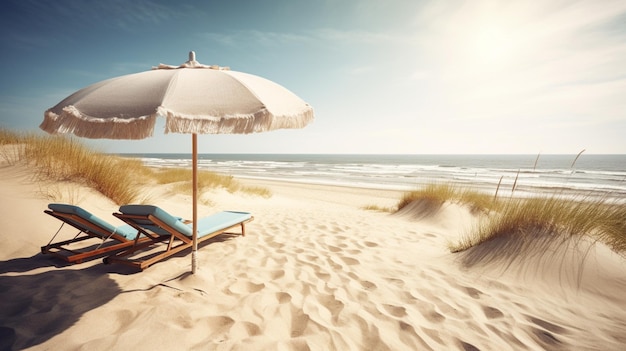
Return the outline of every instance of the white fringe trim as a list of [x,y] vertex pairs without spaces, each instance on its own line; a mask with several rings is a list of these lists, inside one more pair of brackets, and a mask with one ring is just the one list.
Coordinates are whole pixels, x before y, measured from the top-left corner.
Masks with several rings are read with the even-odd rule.
[[41,129],[51,134],[60,134],[71,133],[77,136],[94,139],[128,139],[133,140],[149,138],[153,135],[156,119],[156,114],[128,119],[116,117],[106,118],[99,118],[87,116],[83,114],[73,106],[66,106],[60,115],[48,110],[44,113],[44,120],[40,125]]
[[310,107],[299,113],[293,115],[281,116],[274,116],[266,110],[259,111],[255,114],[245,115],[236,115],[224,117],[198,116],[190,116],[178,114],[164,108],[159,107],[157,114],[166,117],[166,122],[165,133],[185,133],[208,134],[245,134],[263,132],[279,129],[291,129],[302,128],[311,122],[314,118],[313,109]]
[[166,118],[165,133],[202,134],[245,134],[263,132],[278,129],[291,129],[302,128],[314,120],[314,111],[309,105],[302,112],[291,115],[274,116],[265,109],[255,114],[223,117],[181,115],[162,107],[158,108],[155,114],[133,118],[121,118],[117,117],[101,118],[86,116],[73,106],[66,106],[60,115],[49,110],[45,112],[43,121],[39,127],[50,134],[61,134],[70,133],[80,137],[95,139],[128,139],[133,140],[151,137],[154,131],[157,116],[162,116]]

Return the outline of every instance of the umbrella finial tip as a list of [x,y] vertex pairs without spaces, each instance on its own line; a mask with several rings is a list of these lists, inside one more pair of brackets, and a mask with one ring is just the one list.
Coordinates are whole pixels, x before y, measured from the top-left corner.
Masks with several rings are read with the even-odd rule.
[[190,51],[189,54],[189,61],[195,61],[195,53],[194,51]]

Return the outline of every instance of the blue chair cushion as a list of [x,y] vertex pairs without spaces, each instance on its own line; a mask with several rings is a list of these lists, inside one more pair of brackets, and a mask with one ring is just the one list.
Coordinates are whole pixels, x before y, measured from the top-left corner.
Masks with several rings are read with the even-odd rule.
[[134,240],[136,237],[138,232],[129,225],[123,225],[116,227],[96,216],[78,206],[63,204],[53,203],[48,205],[49,209],[55,212],[69,214],[73,214],[91,223],[95,226],[102,229],[97,231],[90,228],[87,228],[79,222],[74,221],[70,219],[65,219],[75,226],[86,232],[96,234],[106,238],[110,236],[113,233],[120,235],[129,240]]
[[[125,205],[120,207],[120,212],[125,214],[138,215],[152,215],[164,222],[185,236],[192,237],[193,227],[192,223],[186,224],[182,222],[180,218],[172,216],[170,214],[156,206],[148,205]],[[224,211],[198,220],[198,237],[204,236],[240,223],[251,218],[251,214],[246,212]],[[146,221],[135,221],[141,226],[152,225],[152,222]]]
[[[186,236],[192,236],[192,229],[183,223],[180,218],[172,216],[170,214],[156,206],[148,205],[125,205],[120,207],[120,212],[124,214],[135,215],[152,215],[164,222]],[[148,228],[160,234],[166,234],[166,233],[155,230],[153,222],[146,220],[136,220],[135,222],[140,225]]]
[[198,220],[198,238],[232,226],[240,223],[244,221],[248,220],[253,216],[249,213],[245,212],[223,211],[204,218]]

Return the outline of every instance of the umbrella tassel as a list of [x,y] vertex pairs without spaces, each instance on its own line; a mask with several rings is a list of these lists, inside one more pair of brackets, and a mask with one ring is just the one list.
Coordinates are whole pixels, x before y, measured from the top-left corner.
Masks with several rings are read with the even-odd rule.
[[[77,136],[95,139],[120,139],[133,140],[144,139],[153,135],[157,114],[129,119],[113,118],[95,118],[82,115],[73,105],[63,108],[61,114],[57,114],[50,110],[46,111],[44,115],[44,121],[40,124],[40,128],[45,131],[52,134],[63,133],[71,133]],[[93,128],[94,124],[97,124],[98,128]]]

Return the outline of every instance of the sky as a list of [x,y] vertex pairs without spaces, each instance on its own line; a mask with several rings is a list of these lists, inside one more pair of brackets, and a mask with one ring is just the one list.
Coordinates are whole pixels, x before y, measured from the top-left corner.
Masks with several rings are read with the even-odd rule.
[[[178,65],[186,61],[192,49],[201,63],[218,65],[267,78],[289,89],[314,108],[316,120],[305,128],[244,135],[199,135],[199,153],[319,153],[424,154],[576,154],[584,149],[588,154],[626,153],[626,0],[544,0],[540,1],[490,0],[269,0],[265,1],[65,0],[4,0],[0,13],[0,127],[14,130],[45,133],[39,129],[45,111],[76,90],[108,78],[144,71],[161,63]],[[136,141],[83,139],[101,151],[114,153],[191,152],[191,136],[165,133],[163,123],[159,123],[152,138]]]

